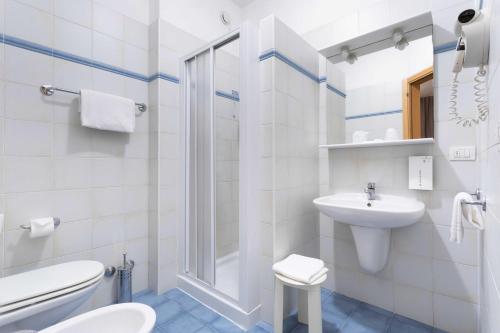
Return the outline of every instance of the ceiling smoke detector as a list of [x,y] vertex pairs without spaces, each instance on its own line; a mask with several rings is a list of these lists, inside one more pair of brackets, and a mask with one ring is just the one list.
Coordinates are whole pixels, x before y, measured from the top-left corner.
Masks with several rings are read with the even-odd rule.
[[228,12],[224,11],[221,11],[220,14],[220,18],[221,22],[225,25],[230,25],[231,23],[231,18]]

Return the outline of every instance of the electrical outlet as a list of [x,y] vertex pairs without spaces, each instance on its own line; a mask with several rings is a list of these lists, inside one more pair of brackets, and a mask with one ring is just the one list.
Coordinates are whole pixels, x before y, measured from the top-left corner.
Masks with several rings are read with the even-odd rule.
[[476,147],[474,146],[454,146],[449,148],[449,160],[452,161],[475,161],[476,159]]

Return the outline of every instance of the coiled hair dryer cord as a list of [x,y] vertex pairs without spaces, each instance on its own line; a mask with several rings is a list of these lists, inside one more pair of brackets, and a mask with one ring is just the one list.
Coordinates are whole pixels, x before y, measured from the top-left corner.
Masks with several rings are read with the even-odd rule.
[[474,93],[474,100],[476,104],[477,113],[476,117],[467,117],[458,113],[458,87],[459,89],[458,73],[456,73],[452,82],[449,104],[449,112],[450,120],[455,121],[457,125],[461,125],[464,127],[470,127],[475,124],[476,126],[480,121],[484,121],[488,118],[489,110],[487,88],[487,84],[486,71],[483,65],[481,66],[475,76],[473,85]]

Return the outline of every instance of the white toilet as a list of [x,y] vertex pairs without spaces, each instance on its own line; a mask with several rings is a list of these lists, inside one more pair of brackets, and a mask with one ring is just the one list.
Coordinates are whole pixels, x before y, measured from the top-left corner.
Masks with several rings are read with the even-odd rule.
[[59,322],[82,304],[95,290],[104,275],[104,267],[100,262],[92,261],[74,261],[66,263],[50,266],[10,276],[0,279],[0,333],[14,332],[20,330],[39,330]]

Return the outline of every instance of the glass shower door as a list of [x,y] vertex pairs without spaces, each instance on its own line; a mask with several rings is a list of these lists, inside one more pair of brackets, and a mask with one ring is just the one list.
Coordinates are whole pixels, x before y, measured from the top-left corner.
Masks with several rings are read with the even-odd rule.
[[238,299],[239,271],[239,108],[239,35],[235,34],[227,39],[209,46],[203,51],[185,60],[186,146],[186,180],[185,271],[188,275],[205,283],[234,299]]
[[188,168],[187,186],[188,190],[188,210],[187,233],[187,271],[190,275],[211,285],[215,284],[214,245],[215,237],[214,233],[213,182],[213,142],[212,91],[212,73],[211,66],[213,54],[211,48],[193,57],[186,62],[187,76],[186,80],[187,88],[188,144],[187,160]]

